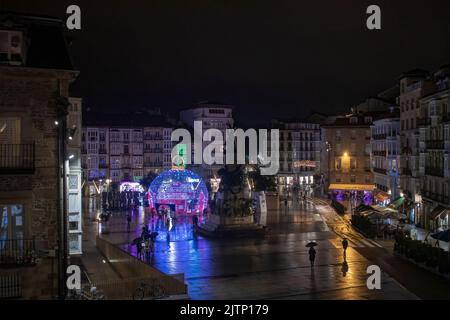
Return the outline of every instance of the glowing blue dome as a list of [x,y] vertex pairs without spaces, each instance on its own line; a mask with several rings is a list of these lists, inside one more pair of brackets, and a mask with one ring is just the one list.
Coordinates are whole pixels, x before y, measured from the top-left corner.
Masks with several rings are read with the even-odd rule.
[[207,208],[208,200],[208,190],[202,178],[190,170],[182,169],[184,170],[168,170],[163,172],[153,180],[149,187],[149,203],[151,207],[157,209],[164,206],[177,213],[200,213]]

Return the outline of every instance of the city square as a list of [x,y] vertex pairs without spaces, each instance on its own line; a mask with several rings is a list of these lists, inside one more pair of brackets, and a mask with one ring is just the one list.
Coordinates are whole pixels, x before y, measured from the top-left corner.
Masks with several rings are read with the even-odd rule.
[[[270,302],[281,300],[450,300],[450,79],[449,8],[445,2],[412,5],[407,13],[402,4],[352,5],[291,4],[268,5],[147,1],[141,5],[117,1],[107,13],[102,6],[84,0],[77,4],[45,0],[40,4],[24,1],[5,1],[0,8],[0,300],[142,300],[157,303],[193,301],[267,301],[268,305],[235,305],[228,308],[227,316],[269,312]],[[223,309],[192,303],[168,310],[183,315],[212,317]],[[405,42],[404,53],[391,50],[400,38]],[[305,14],[305,7],[324,16]]]

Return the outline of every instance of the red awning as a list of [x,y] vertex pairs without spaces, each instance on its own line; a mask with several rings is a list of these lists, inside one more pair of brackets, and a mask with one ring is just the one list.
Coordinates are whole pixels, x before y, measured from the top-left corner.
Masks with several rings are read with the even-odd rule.
[[381,191],[379,191],[375,193],[375,198],[379,201],[384,201],[390,198],[389,194],[386,194],[388,193]]

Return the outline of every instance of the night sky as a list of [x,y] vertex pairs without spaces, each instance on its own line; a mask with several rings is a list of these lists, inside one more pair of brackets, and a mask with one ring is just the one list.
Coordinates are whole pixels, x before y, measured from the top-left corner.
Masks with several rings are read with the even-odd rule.
[[[76,4],[82,8],[82,30],[67,32],[73,40],[70,48],[75,66],[81,73],[73,88],[73,93],[84,98],[85,106],[104,112],[146,107],[158,107],[173,114],[178,110],[202,99],[216,100],[235,105],[235,117],[245,124],[259,123],[275,117],[300,117],[312,111],[331,112],[345,111],[365,98],[394,85],[401,72],[418,67],[433,70],[445,63],[450,63],[450,0],[416,1],[394,0],[378,1],[348,0],[283,1],[223,0],[189,0],[181,1],[161,0],[91,1],[57,0],[0,0],[3,9],[7,10],[64,17],[67,5]],[[378,4],[382,11],[382,31],[370,31],[366,29],[366,7],[371,4]]]

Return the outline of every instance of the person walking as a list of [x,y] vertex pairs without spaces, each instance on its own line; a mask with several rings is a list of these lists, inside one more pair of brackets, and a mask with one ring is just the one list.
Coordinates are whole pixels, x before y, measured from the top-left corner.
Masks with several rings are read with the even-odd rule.
[[131,215],[129,212],[127,215],[127,232],[130,233],[131,227]]
[[343,255],[344,253],[344,261],[346,258],[346,251],[348,247],[348,241],[344,236],[342,243],[343,248],[344,252]]
[[314,265],[315,258],[316,254],[316,249],[315,251],[314,247],[310,247],[309,252],[309,258],[311,265],[312,268]]

